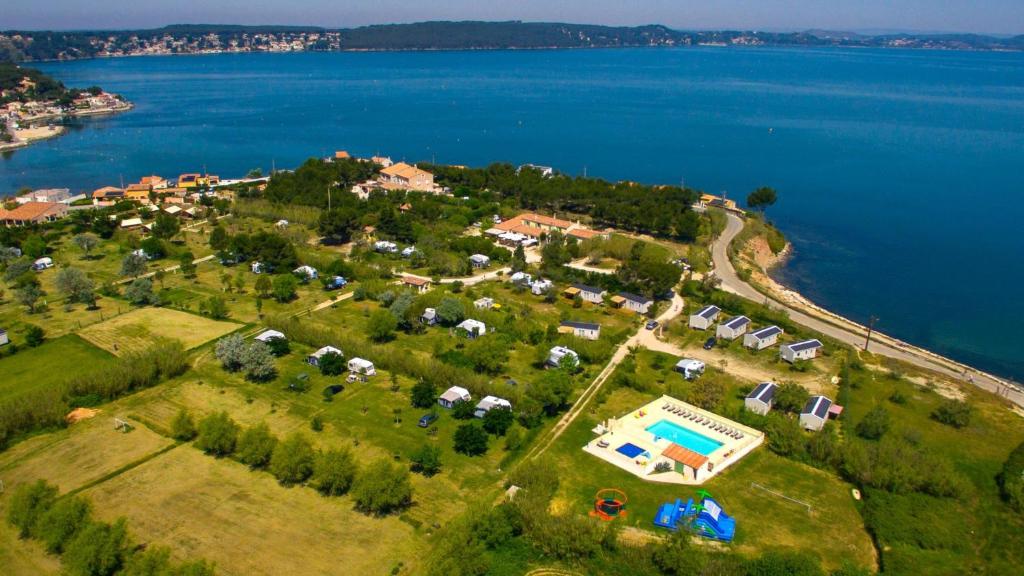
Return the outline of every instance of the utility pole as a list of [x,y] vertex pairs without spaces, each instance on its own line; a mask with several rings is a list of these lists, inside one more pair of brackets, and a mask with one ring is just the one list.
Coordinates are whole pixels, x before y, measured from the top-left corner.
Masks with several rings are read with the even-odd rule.
[[327,188],[328,200],[328,211],[332,210],[331,209],[331,187],[329,184]]
[[864,350],[867,351],[870,343],[873,330],[875,324],[879,319],[876,315],[870,315],[868,323],[868,327]]

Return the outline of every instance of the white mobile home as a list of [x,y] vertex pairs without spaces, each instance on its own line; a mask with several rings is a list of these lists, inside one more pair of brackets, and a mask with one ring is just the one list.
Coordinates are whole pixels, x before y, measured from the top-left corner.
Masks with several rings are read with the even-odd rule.
[[774,393],[776,388],[776,384],[771,382],[764,382],[757,385],[745,398],[745,408],[750,411],[762,415],[766,415],[772,408]]
[[356,357],[348,361],[347,367],[351,373],[366,376],[372,376],[376,374],[374,364],[367,360]]
[[420,318],[420,322],[428,326],[434,326],[437,322],[437,314],[435,308],[426,308]]
[[438,404],[445,408],[452,409],[456,403],[471,400],[471,396],[468,390],[462,387],[456,386],[452,386],[445,392],[438,397]]
[[476,406],[474,416],[478,418],[483,418],[486,413],[491,410],[497,408],[511,410],[513,405],[507,400],[493,396],[485,396]]
[[535,295],[541,295],[545,294],[550,291],[553,287],[553,283],[549,280],[543,279],[542,278],[534,281],[529,284],[531,289],[531,293]]
[[800,424],[805,430],[819,431],[823,428],[828,418],[830,409],[832,405],[832,401],[824,396],[811,396],[801,412],[799,418]]
[[646,314],[654,304],[654,300],[650,298],[626,292],[618,293],[620,307],[641,314]]
[[455,327],[464,331],[469,338],[475,338],[486,334],[486,325],[480,321],[472,319],[466,319]]
[[709,305],[703,308],[689,317],[689,327],[694,329],[705,330],[709,328],[716,320],[721,310],[717,306]]
[[337,348],[329,345],[321,348],[312,354],[309,355],[306,360],[308,364],[318,367],[321,358],[328,354],[336,354],[343,357],[343,352]]
[[744,335],[743,345],[748,348],[755,350],[761,350],[773,345],[777,342],[780,335],[783,334],[783,330],[777,326],[772,325]]
[[489,297],[483,297],[474,301],[474,306],[476,309],[487,310],[495,307],[495,302],[493,298]]
[[35,260],[31,267],[34,271],[41,271],[53,267],[53,262],[51,258],[47,257],[42,257],[36,260]]
[[595,340],[599,339],[600,335],[601,326],[598,324],[574,321],[561,321],[559,332],[570,333],[577,337],[590,340]]
[[819,350],[824,347],[818,339],[811,339],[783,345],[780,348],[780,356],[782,360],[792,363],[802,360],[809,360],[815,358]]
[[597,304],[602,304],[605,296],[607,292],[599,287],[595,287],[582,284],[573,284],[571,288],[576,289],[576,293],[585,301]]
[[570,358],[565,362],[570,362],[574,365],[579,365],[579,358],[576,352],[566,347],[560,346],[555,346],[549,351],[549,355],[546,361],[546,366],[559,368],[566,357]]
[[703,374],[705,370],[705,363],[697,359],[685,358],[678,361],[674,368],[678,372],[682,374],[688,381],[696,378]]
[[716,337],[720,339],[733,340],[743,335],[747,330],[750,324],[750,319],[745,316],[737,316],[726,321],[718,325],[716,332]]

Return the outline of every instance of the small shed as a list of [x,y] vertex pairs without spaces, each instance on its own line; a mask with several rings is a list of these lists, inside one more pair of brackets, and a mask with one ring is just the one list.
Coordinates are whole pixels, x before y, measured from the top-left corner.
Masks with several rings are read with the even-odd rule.
[[815,358],[823,345],[818,339],[810,339],[783,345],[780,348],[780,358],[785,361],[791,363],[802,360],[809,360]]
[[709,328],[716,320],[721,311],[720,308],[714,305],[709,305],[689,316],[689,327],[694,329],[705,330]]
[[332,353],[343,357],[343,352],[337,348],[329,345],[321,348],[312,354],[309,355],[306,360],[308,364],[318,367],[320,359],[324,356]]
[[437,322],[437,314],[435,308],[426,308],[420,318],[420,322],[428,326],[434,326]]
[[823,427],[828,419],[832,401],[826,397],[818,395],[810,397],[801,412],[799,418],[800,424],[805,430],[820,431]]
[[472,397],[468,390],[462,387],[456,386],[452,386],[438,397],[438,404],[445,408],[452,409],[457,402],[470,401]]
[[481,254],[472,254],[469,258],[471,265],[475,268],[485,268],[490,266],[490,259],[488,256]]
[[733,340],[745,334],[750,324],[750,318],[741,315],[729,319],[718,326],[716,332],[716,337],[720,339]]
[[9,339],[7,331],[4,329],[0,329],[0,346],[4,345],[9,344]]
[[677,372],[681,373],[687,380],[692,380],[698,377],[704,373],[706,367],[705,363],[699,360],[690,358],[683,358],[677,362],[674,368]]
[[745,398],[745,408],[750,411],[761,415],[765,415],[771,410],[776,384],[772,382],[764,382],[757,385]]
[[474,301],[474,308],[484,310],[490,309],[495,307],[495,302],[493,298],[489,297],[483,297]]
[[655,303],[653,299],[627,292],[621,292],[617,294],[620,299],[619,307],[641,314],[647,314],[651,307]]
[[412,288],[418,293],[425,293],[430,289],[431,283],[429,279],[408,275],[403,275],[401,282],[405,286]]
[[469,338],[475,338],[486,334],[486,326],[483,322],[473,319],[465,319],[455,327],[464,331]]
[[573,350],[563,346],[556,346],[550,349],[545,365],[549,367],[558,367],[562,366],[563,359],[568,357],[574,365],[578,365],[579,361],[578,354]]
[[351,373],[367,376],[372,376],[376,374],[374,364],[368,360],[356,357],[354,357],[348,361],[347,366]]
[[478,418],[483,418],[486,413],[491,410],[497,408],[511,410],[512,406],[509,401],[495,396],[487,395],[476,406],[474,416]]
[[601,327],[599,324],[569,320],[560,322],[559,332],[570,333],[577,337],[590,340],[599,340]]
[[270,329],[263,332],[256,336],[254,340],[266,343],[274,339],[286,339],[286,336],[282,332],[275,330]]
[[743,345],[748,348],[755,350],[761,350],[775,344],[778,340],[779,336],[783,334],[783,330],[777,326],[771,326],[765,327],[745,335],[743,341]]

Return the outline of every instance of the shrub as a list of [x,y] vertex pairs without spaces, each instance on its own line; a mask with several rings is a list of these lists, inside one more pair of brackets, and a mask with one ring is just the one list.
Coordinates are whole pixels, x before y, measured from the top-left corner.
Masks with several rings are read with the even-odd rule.
[[24,330],[25,344],[30,347],[37,347],[45,341],[45,332],[41,327],[34,325],[27,325]]
[[314,450],[309,440],[303,435],[296,432],[289,436],[275,447],[270,462],[269,470],[281,484],[288,485],[303,482],[313,473],[314,457]]
[[1024,512],[1024,442],[1016,447],[1010,454],[997,477],[1001,495],[1011,506],[1019,512]]
[[782,411],[797,413],[804,407],[810,396],[808,391],[803,387],[795,383],[787,382],[779,385],[775,392],[773,406]]
[[236,448],[239,461],[253,468],[264,468],[269,464],[278,441],[264,421],[245,430],[238,439]]
[[467,420],[473,418],[476,410],[475,405],[469,401],[458,401],[452,406],[451,413],[454,418],[460,420]]
[[514,422],[514,416],[510,409],[499,407],[495,407],[485,413],[482,422],[483,428],[489,433],[499,436],[503,436]]
[[441,470],[440,450],[438,447],[427,444],[422,446],[409,457],[412,464],[411,469],[427,477],[433,476]]
[[238,426],[224,411],[211,414],[200,422],[195,446],[206,453],[219,457],[228,455],[235,451],[238,432]]
[[397,328],[398,323],[394,316],[387,310],[379,309],[372,313],[368,322],[368,334],[371,339],[376,342],[387,342],[394,338],[394,333]]
[[891,418],[887,410],[881,406],[876,406],[870,410],[856,426],[856,432],[858,436],[870,440],[876,440],[882,437],[889,429],[891,425]]
[[39,518],[48,511],[56,500],[57,488],[41,480],[32,483],[19,485],[13,492],[7,507],[7,521],[18,529],[20,538],[26,538],[32,535],[35,526]]
[[120,518],[113,525],[100,522],[91,523],[77,533],[67,545],[62,558],[62,563],[69,574],[85,576],[111,576],[121,568],[129,553],[129,543],[124,519]]
[[357,474],[357,466],[351,452],[347,449],[332,449],[318,455],[315,460],[312,477],[312,483],[323,495],[336,496],[348,492]]
[[193,418],[186,408],[181,408],[171,423],[171,434],[174,439],[181,441],[189,441],[196,437],[196,427]]
[[352,490],[357,509],[370,514],[381,515],[403,508],[412,502],[412,489],[408,470],[391,462],[387,459],[380,459],[373,463],[357,477]]
[[241,363],[245,370],[247,379],[258,382],[272,380],[277,374],[273,355],[269,346],[261,342],[257,341],[252,343],[245,349],[241,359]]
[[411,395],[411,402],[414,407],[421,408],[428,408],[433,407],[437,399],[437,391],[433,384],[424,380],[420,380],[412,386]]
[[767,551],[759,557],[749,562],[746,571],[748,576],[824,576],[825,573],[821,567],[820,562],[816,557],[807,552],[785,551]]
[[326,376],[336,376],[341,374],[346,371],[347,365],[342,355],[334,352],[328,352],[321,357],[318,362],[318,366],[321,373]]
[[149,304],[154,304],[158,302],[158,298],[153,291],[153,286],[152,281],[147,278],[139,278],[132,281],[130,285],[125,289],[125,296],[133,305],[143,306]]
[[970,422],[972,411],[970,405],[962,400],[947,400],[940,404],[932,414],[932,418],[939,422],[959,429],[967,426]]
[[44,544],[49,552],[59,554],[76,534],[89,524],[91,511],[89,503],[85,500],[76,496],[72,496],[57,501],[54,505],[39,518],[36,529],[37,536]]
[[454,447],[455,451],[470,456],[477,456],[486,453],[488,446],[488,434],[479,423],[475,422],[459,425],[454,435]]
[[265,344],[269,347],[271,354],[275,357],[281,357],[290,353],[290,346],[289,342],[286,338],[274,337],[266,340]]

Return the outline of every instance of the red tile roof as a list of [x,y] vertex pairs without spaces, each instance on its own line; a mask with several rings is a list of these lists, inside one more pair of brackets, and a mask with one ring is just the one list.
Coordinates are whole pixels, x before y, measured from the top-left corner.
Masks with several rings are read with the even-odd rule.
[[708,458],[705,456],[674,443],[673,443],[661,453],[662,455],[693,469],[698,469],[708,461]]

